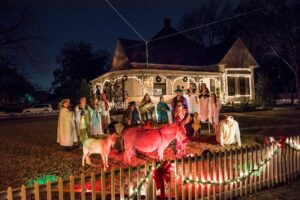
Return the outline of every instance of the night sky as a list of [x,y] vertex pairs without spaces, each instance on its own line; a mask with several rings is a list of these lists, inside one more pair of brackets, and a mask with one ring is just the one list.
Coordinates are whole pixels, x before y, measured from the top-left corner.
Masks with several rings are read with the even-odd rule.
[[[109,6],[104,0],[22,0],[33,15],[33,30],[36,34],[45,38],[45,42],[40,43],[34,50],[34,54],[39,63],[39,67],[29,67],[23,71],[25,75],[30,80],[44,89],[50,89],[53,78],[52,72],[58,67],[55,61],[55,58],[65,42],[72,41],[82,41],[90,43],[96,49],[103,49],[113,53],[117,38],[120,37],[135,39],[139,39],[137,35],[133,32]],[[109,0],[137,30],[147,39],[149,39],[162,28],[164,18],[171,18],[174,28],[178,25],[179,21],[184,14],[198,7],[204,1],[198,0]]]

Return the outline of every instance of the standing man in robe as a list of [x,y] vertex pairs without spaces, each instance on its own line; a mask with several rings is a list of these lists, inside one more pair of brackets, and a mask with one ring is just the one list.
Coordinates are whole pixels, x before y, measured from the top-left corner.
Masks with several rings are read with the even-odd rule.
[[60,111],[59,112],[58,124],[57,131],[57,143],[66,148],[66,150],[70,150],[72,147],[74,142],[77,142],[77,138],[75,125],[74,120],[74,114],[70,108],[70,100],[68,99],[63,99],[60,104],[59,107]]

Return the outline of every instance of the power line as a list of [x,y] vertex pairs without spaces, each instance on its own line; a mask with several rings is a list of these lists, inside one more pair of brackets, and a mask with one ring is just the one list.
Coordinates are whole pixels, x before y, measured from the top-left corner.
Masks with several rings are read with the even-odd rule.
[[[216,21],[201,25],[190,28],[182,31],[167,35],[154,39],[148,41],[148,43],[159,40],[164,39],[178,35],[184,33],[191,31],[192,31],[203,28],[204,27],[210,26],[221,22],[227,21],[244,16],[252,13],[255,12],[266,9],[271,7],[273,6],[267,6],[269,7],[264,7],[255,9],[242,13],[237,14],[237,15],[221,19]],[[137,46],[144,45],[146,44],[144,43],[141,42],[141,43],[130,46],[126,48],[124,48],[124,50],[132,48]]]
[[[171,37],[184,33],[195,30],[208,26],[209,26],[222,22],[232,20],[232,19],[240,17],[255,12],[265,9],[269,8],[267,7],[263,7],[261,8],[253,9],[253,10],[238,14],[237,15],[225,18],[212,22],[205,24],[193,27],[182,31],[171,34],[157,38],[154,39],[147,42],[151,42],[167,38]],[[269,7],[271,7],[270,5]]]
[[146,38],[145,40],[144,38],[130,23],[124,18],[126,17],[123,17],[119,11],[107,0],[105,0],[108,5],[114,10],[119,17],[121,17],[121,18],[135,33],[145,42],[146,42]]

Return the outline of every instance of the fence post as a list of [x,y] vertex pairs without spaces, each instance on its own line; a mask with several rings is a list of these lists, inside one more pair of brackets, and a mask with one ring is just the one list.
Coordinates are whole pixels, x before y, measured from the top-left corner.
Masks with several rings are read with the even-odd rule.
[[[233,163],[232,154],[233,150],[231,149],[229,153],[230,153],[229,156],[229,179],[233,179],[233,165],[232,161]],[[229,185],[230,195],[230,199],[233,199],[233,183],[230,183]]]
[[100,183],[101,187],[101,199],[104,200],[106,199],[106,193],[105,178],[105,171],[103,170],[101,170],[101,185]]
[[[172,184],[172,180],[170,180],[168,184],[168,200],[171,200],[172,198],[172,187],[171,189]],[[172,170],[170,173],[170,177],[172,177]],[[168,162],[171,163],[170,159],[168,159]],[[176,179],[175,180],[176,182]]]
[[[228,180],[228,164],[227,155],[227,151],[225,148],[224,155],[224,169],[223,167],[224,173],[224,179],[225,181]],[[224,185],[224,198],[227,199],[228,199],[228,184]]]
[[25,185],[22,185],[21,188],[21,200],[26,200],[26,189]]
[[92,196],[92,200],[96,200],[96,196],[95,185],[95,175],[93,171],[91,174],[91,182]]
[[[238,169],[238,148],[235,149],[235,154],[234,158],[235,162],[235,171],[234,175],[235,173],[234,177],[235,179],[239,176]],[[236,182],[234,183],[235,191],[235,198],[239,197],[238,196],[238,183]]]
[[[137,168],[137,173],[136,171],[137,175],[137,186],[139,183],[141,178],[140,177],[140,165],[138,165]],[[137,199],[140,200],[141,199],[141,195],[139,192],[137,195]]]
[[133,187],[131,179],[132,179],[132,170],[131,166],[129,166],[128,171],[128,182],[129,196],[133,193]]
[[[216,154],[217,153],[213,152],[213,181],[216,182],[217,181],[216,172]],[[213,188],[213,199],[215,200],[216,198],[216,186],[214,183]]]
[[[190,178],[194,177],[191,175],[193,174],[192,171],[193,173],[192,169],[191,160],[191,156],[189,156],[188,159],[188,166],[189,178]],[[192,200],[192,190],[193,184],[191,183],[189,183],[188,188],[189,186],[188,191],[188,199],[191,200]]]
[[71,200],[75,200],[75,196],[74,185],[74,177],[72,174],[70,177],[70,198]]
[[[298,150],[297,152],[297,175],[299,175],[300,173],[300,153]],[[297,137],[297,145],[300,145],[299,134]]]
[[[115,171],[112,167],[111,172],[111,200],[115,200]],[[138,178],[137,181],[139,180]]]
[[[195,179],[198,180],[199,180],[199,174],[198,159],[198,155],[196,155],[195,160]],[[199,191],[199,184],[197,184],[199,183],[195,184],[195,200],[198,200],[199,196],[198,189]]]
[[39,200],[39,184],[35,183],[34,186],[34,198],[35,200]]
[[219,199],[222,199],[222,195],[223,191],[222,192],[223,187],[222,189],[223,185],[222,183],[223,179],[223,175],[222,170],[223,172],[222,163],[222,151],[219,151],[218,154],[218,159],[219,165],[218,163],[219,168],[218,171],[219,183],[220,181],[219,190]]
[[179,200],[179,191],[178,184],[179,180],[178,175],[179,171],[178,173],[178,160],[179,159],[175,158],[175,181],[176,179],[175,184],[175,200]]
[[[295,150],[293,150],[293,170],[294,180],[298,179],[297,178],[297,151]],[[296,140],[296,139],[295,135],[293,138],[293,142],[296,144],[298,144]]]
[[47,200],[52,200],[52,190],[51,183],[49,180],[46,184],[46,190]]
[[[210,159],[211,161],[210,156],[210,152],[207,152],[207,176],[206,180],[210,181],[212,180],[211,178],[210,167],[211,169],[210,164]],[[211,186],[212,186],[211,184],[207,184],[207,199],[210,199],[211,197]]]
[[284,184],[286,181],[286,171],[287,173],[286,164],[286,155],[287,155],[286,153],[287,145],[285,145],[282,152],[281,153],[281,159],[282,173],[283,179],[282,177]]
[[[250,149],[250,161],[249,159],[250,165],[250,171],[254,170],[253,169],[254,161],[253,163],[254,159],[253,146],[251,146]],[[251,176],[250,174],[249,181],[249,193],[251,194],[253,191],[253,180],[255,177],[253,173]],[[249,174],[249,171],[248,172]]]
[[[263,180],[263,166],[261,170],[260,168],[259,179],[258,183],[259,185],[259,190],[263,189],[262,188]],[[258,159],[260,165],[263,161],[262,156],[262,145],[260,145],[258,151]]]
[[[245,147],[244,156],[244,174],[248,174],[248,160],[249,162],[248,155],[248,147]],[[250,176],[246,177],[244,181],[245,189],[245,197],[248,193],[248,181],[249,177]]]
[[[238,176],[242,176],[243,174],[243,149],[241,148],[239,149],[240,153],[240,161],[239,165],[240,169],[240,175]],[[244,196],[243,195],[243,181],[240,181],[240,197]]]
[[182,175],[182,182],[181,180],[182,184],[182,189],[181,187],[182,191],[182,200],[185,200],[185,195],[186,197],[185,192],[186,185],[184,185],[185,170],[185,165],[184,158],[182,158],[181,161]]
[[59,200],[63,200],[64,198],[63,183],[63,182],[62,178],[59,178],[58,180],[58,184],[59,196]]
[[7,192],[7,199],[9,200],[13,200],[12,189],[11,187],[8,187]]
[[[263,182],[262,187],[265,187],[267,183],[266,182],[266,175],[267,165],[264,165],[263,169],[262,180]],[[262,155],[262,161],[265,161],[266,157],[266,152],[267,154],[266,149],[266,145],[263,145],[262,150],[261,157]]]
[[[278,185],[278,159],[279,151],[274,157],[273,161],[274,165],[274,171],[275,185]],[[273,150],[276,150],[277,148],[277,146],[275,145],[273,145]]]
[[[156,200],[157,196],[156,193],[156,189],[155,180],[154,180],[152,172],[151,171],[150,179],[151,177],[152,190],[153,196],[152,194],[152,199],[155,200]],[[156,162],[152,162],[152,169],[153,171],[156,167]]]
[[85,200],[85,174],[83,173],[81,173],[81,200]]
[[[254,165],[255,169],[258,169],[259,162],[258,159],[258,149],[256,145],[254,148],[255,153],[254,151]],[[255,173],[254,180],[254,192],[257,193],[258,181],[257,173],[256,175]]]
[[[270,182],[269,180],[271,187],[274,187],[274,167],[273,162],[275,158],[275,156],[273,156],[269,162],[270,176]],[[273,145],[272,143],[269,147],[269,151],[271,155],[272,154],[274,153]]]
[[[123,179],[123,175],[124,171],[123,173],[123,168],[119,168],[120,176],[119,175],[120,181],[120,190],[119,188],[120,192],[120,200],[124,200],[124,186]],[[146,169],[146,166],[145,167]]]
[[[201,159],[201,181],[204,181],[205,180],[204,175],[204,155],[202,152]],[[204,200],[204,193],[205,185],[202,184],[201,187],[201,200]]]

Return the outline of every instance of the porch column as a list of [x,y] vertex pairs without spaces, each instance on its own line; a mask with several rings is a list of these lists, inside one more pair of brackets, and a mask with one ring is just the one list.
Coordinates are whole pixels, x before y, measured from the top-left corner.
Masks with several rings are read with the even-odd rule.
[[255,69],[251,68],[251,72],[250,85],[250,98],[251,100],[255,100],[255,91],[254,76],[254,70]]

